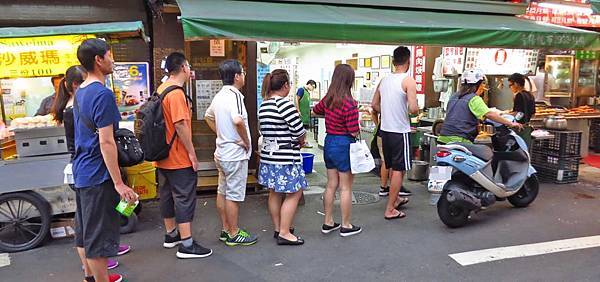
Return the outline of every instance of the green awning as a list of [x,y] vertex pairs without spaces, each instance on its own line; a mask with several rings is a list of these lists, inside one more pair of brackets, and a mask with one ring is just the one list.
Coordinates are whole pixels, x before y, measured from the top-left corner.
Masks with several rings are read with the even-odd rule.
[[593,11],[593,14],[598,15],[600,15],[600,0],[590,0],[591,7]]
[[408,10],[379,7],[342,6],[322,4],[260,2],[256,1],[216,0],[177,0],[182,13],[181,19],[186,40],[221,38],[248,40],[314,41],[323,42],[398,44],[415,44],[449,46],[501,47],[518,48],[600,49],[600,38],[598,33],[532,21],[510,16],[451,13]]
[[143,37],[145,37],[143,25],[141,21],[135,21],[133,22],[121,22],[99,23],[75,25],[51,26],[25,27],[10,27],[0,28],[0,38],[15,38],[41,36],[79,34],[104,34],[127,33],[137,33]]

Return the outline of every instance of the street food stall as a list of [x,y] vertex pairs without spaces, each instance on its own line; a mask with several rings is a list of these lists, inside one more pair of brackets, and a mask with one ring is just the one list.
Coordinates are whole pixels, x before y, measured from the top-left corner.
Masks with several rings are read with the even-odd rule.
[[[67,150],[64,128],[54,122],[51,115],[35,116],[40,100],[56,91],[50,83],[50,77],[62,74],[68,67],[79,64],[75,53],[80,43],[87,38],[103,38],[118,44],[119,40],[129,38],[145,39],[142,22],[118,22],[114,23],[44,27],[0,28],[0,63],[2,67],[0,73],[1,92],[0,155],[0,178],[3,182],[0,186],[0,252],[15,252],[33,248],[42,243],[51,230],[53,217],[75,212],[75,200],[74,193],[64,182],[64,168],[70,161],[70,155]],[[112,76],[108,85],[119,83],[119,89],[134,89],[131,76],[139,73],[129,73],[129,80],[121,78],[128,75]],[[126,100],[122,106],[132,106],[141,99],[137,96],[115,97],[117,101]],[[147,94],[148,87],[144,88],[135,84],[136,95]],[[143,83],[147,85],[147,75]],[[124,114],[124,121],[129,117]],[[136,223],[132,220],[129,225]],[[67,231],[66,235],[73,235]]]
[[[280,44],[279,49],[290,49],[304,45],[328,43],[335,44],[340,53],[320,61],[312,60],[322,72],[314,71],[310,77],[304,71],[306,60],[297,61],[297,57],[306,58],[302,54],[281,59],[290,70],[295,70],[300,73],[290,72],[293,82],[293,90],[303,85],[310,78],[318,82],[315,100],[325,93],[330,79],[328,70],[341,62],[355,66],[357,80],[354,89],[355,98],[361,103],[362,135],[371,136],[373,126],[368,108],[369,97],[377,80],[372,78],[384,76],[381,65],[391,53],[367,54],[359,50],[355,52],[346,52],[360,44],[393,45],[399,44],[413,46],[413,55],[417,54],[417,47],[425,53],[429,46],[453,46],[474,47],[469,50],[481,50],[481,46],[497,47],[497,56],[490,58],[492,63],[508,61],[511,52],[522,53],[522,57],[538,55],[535,50],[548,48],[573,49],[600,48],[600,38],[593,32],[542,24],[513,16],[524,13],[525,9],[515,13],[518,4],[498,3],[493,15],[489,8],[481,9],[476,2],[466,10],[476,11],[469,14],[462,14],[459,7],[429,7],[425,10],[406,9],[406,4],[375,1],[365,4],[348,4],[341,7],[332,1],[307,1],[265,2],[255,1],[178,0],[184,35],[194,69],[205,71],[205,78],[196,77],[191,85],[198,85],[198,79],[215,79],[214,69],[223,54],[217,46],[226,46],[225,53],[236,51],[248,73],[245,94],[254,146],[257,138],[256,114],[259,79],[268,71],[269,64],[262,59],[275,56],[274,45]],[[426,62],[420,59],[412,62],[414,78],[424,87],[431,82],[431,75],[425,68]],[[504,75],[514,72],[535,71],[535,60],[525,60],[526,67],[508,70]],[[323,144],[324,124],[322,120],[316,122],[319,145]],[[211,134],[203,126],[194,127],[195,134],[202,135],[202,141]],[[419,92],[419,100],[428,101],[423,92]],[[240,54],[239,45],[249,47]],[[424,7],[432,3],[423,0]],[[204,160],[211,163],[209,154]],[[322,59],[322,53],[313,55]],[[234,11],[244,10],[243,15]],[[373,67],[374,56],[377,68]],[[200,57],[193,54],[203,52]],[[495,82],[501,83],[502,79],[498,78]],[[340,23],[339,18],[347,19]],[[246,28],[252,22],[252,28]],[[366,67],[368,60],[371,67]],[[196,95],[202,98],[206,95]]]

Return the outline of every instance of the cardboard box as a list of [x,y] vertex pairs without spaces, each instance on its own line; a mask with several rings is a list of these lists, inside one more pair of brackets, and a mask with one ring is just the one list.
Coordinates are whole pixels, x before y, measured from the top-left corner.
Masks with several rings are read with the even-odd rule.
[[74,228],[75,226],[74,219],[61,219],[59,220],[51,223],[50,230],[50,234],[52,238],[57,239],[61,238],[74,237],[75,233]]

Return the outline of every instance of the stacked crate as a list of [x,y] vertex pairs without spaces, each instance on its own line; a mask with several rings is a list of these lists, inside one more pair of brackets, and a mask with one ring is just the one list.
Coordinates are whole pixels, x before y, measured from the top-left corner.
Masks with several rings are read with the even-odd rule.
[[548,130],[554,137],[553,139],[541,140],[535,140],[532,147],[531,161],[533,166],[537,170],[537,174],[541,181],[559,183],[557,184],[576,183],[578,180],[579,165],[581,158],[580,154],[582,131],[556,131]]
[[590,133],[590,140],[589,145],[596,153],[600,153],[600,119],[593,119],[591,120]]

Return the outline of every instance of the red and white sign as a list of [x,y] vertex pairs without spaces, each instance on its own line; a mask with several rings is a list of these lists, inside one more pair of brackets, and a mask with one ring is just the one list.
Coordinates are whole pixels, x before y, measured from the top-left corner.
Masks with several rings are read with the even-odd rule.
[[600,15],[593,15],[584,13],[538,6],[540,5],[536,2],[531,2],[525,15],[519,16],[527,19],[549,23],[565,26],[582,27],[600,27]]
[[413,69],[413,76],[416,82],[416,94],[425,94],[425,46],[414,46],[414,53],[412,65]]
[[495,54],[494,56],[494,60],[497,65],[502,65],[507,62],[508,55],[505,49],[498,49]]

